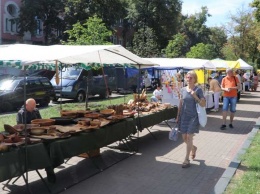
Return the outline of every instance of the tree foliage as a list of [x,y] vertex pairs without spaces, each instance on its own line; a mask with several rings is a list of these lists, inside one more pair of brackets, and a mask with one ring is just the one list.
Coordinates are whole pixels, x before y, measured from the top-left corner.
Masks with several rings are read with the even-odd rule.
[[193,46],[199,43],[205,43],[205,44],[209,43],[210,39],[209,40],[210,30],[206,25],[207,18],[210,17],[207,7],[202,7],[201,10],[201,12],[193,14],[189,16],[184,16],[181,29],[180,28],[180,32],[185,34],[188,38],[188,49]]
[[255,8],[254,11],[250,10],[241,10],[230,16],[230,21],[225,27],[213,27],[209,28],[206,24],[208,17],[210,17],[207,7],[202,7],[200,12],[194,14],[186,15],[181,15],[182,4],[182,0],[22,0],[22,5],[20,11],[19,27],[21,36],[30,31],[34,37],[39,20],[43,22],[43,26],[42,30],[46,44],[56,44],[62,42],[66,44],[107,44],[112,35],[120,36],[124,43],[127,41],[130,49],[137,54],[144,57],[157,56],[161,55],[162,51],[168,57],[183,57],[187,56],[207,58],[218,57],[236,61],[239,57],[248,62],[254,62],[259,61],[260,57],[259,51],[260,49],[260,0],[253,0],[251,7]]
[[96,16],[92,17],[90,17],[86,22],[82,24],[78,22],[72,26],[74,27],[70,30],[65,31],[65,33],[69,33],[69,37],[67,42],[63,42],[63,44],[76,45],[97,45],[110,44],[112,43],[108,41],[109,38],[112,34],[112,32],[108,30],[102,20]]
[[179,25],[179,20],[181,16],[181,0],[128,0],[128,12],[127,17],[132,23],[138,32],[141,28],[145,29],[147,27],[151,28],[154,32],[157,39],[156,41],[160,49],[165,48],[167,44],[169,39],[176,33]]
[[74,24],[79,21],[81,22],[84,21],[90,17],[96,16],[102,19],[102,20],[105,24],[107,28],[115,24],[121,19],[125,18],[126,16],[126,4],[124,1],[120,0],[66,0],[64,1],[65,9],[65,13],[66,19],[68,23],[68,26],[72,26]]
[[[213,43],[210,38],[211,32],[210,28],[207,27],[205,23],[206,23],[207,19],[210,15],[208,11],[207,7],[201,7],[201,12],[189,15],[183,16],[181,20],[181,25],[179,29],[179,33],[178,34],[173,36],[173,39],[169,41],[168,45],[165,50],[166,51],[166,55],[170,57],[176,57],[185,56],[192,46],[194,46],[199,43],[209,44]],[[212,39],[213,41],[213,37],[212,35]],[[175,47],[176,45],[176,48],[172,48]]]
[[[241,58],[245,60],[246,61],[253,62],[253,64],[258,57],[259,59],[259,52],[257,49],[258,46],[260,41],[259,35],[260,29],[259,23],[256,22],[253,18],[253,14],[252,10],[245,10],[241,9],[240,11],[239,9],[236,15],[231,15],[230,18],[230,22],[226,25],[225,29],[227,34],[229,37],[228,41],[223,50],[222,50],[225,57],[226,58],[237,58],[235,59]],[[231,56],[231,52],[233,53]]]
[[215,50],[213,45],[211,44],[198,43],[198,44],[192,47],[191,47],[190,51],[186,54],[186,57],[191,58],[207,59],[210,60],[216,58],[216,55]]
[[217,58],[224,58],[222,51],[223,46],[226,44],[227,40],[227,36],[223,27],[214,27],[210,28],[209,42],[212,46],[213,44],[215,54]]
[[156,41],[156,37],[152,29],[147,27],[146,29],[141,28],[135,33],[133,41],[133,52],[139,56],[142,57],[155,57],[159,55],[159,51],[158,46]]
[[170,40],[165,50],[166,57],[171,58],[185,57],[184,56],[184,55],[187,45],[187,36],[183,34],[179,33],[175,35],[174,35],[172,40]]
[[254,15],[257,21],[260,22],[260,0],[255,0],[251,3],[251,7],[256,8],[255,12],[254,10]]
[[34,37],[37,27],[37,23],[39,20],[43,22],[43,28],[41,29],[44,35],[45,41],[46,44],[50,43],[50,44],[59,42],[60,37],[56,36],[57,31],[63,31],[65,27],[64,19],[59,17],[60,12],[62,12],[64,8],[62,1],[63,0],[22,0],[22,4],[20,9],[19,24],[19,33],[22,37],[23,36],[25,32],[30,32]]

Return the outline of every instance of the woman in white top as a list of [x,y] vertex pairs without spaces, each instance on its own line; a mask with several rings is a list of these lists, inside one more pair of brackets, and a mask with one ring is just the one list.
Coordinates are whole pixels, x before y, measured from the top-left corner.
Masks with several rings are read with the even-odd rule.
[[153,91],[153,96],[151,98],[151,102],[156,102],[161,101],[162,97],[162,91],[160,86],[157,86],[157,90],[156,88],[154,92]]
[[210,111],[217,112],[219,109],[219,99],[221,94],[221,90],[220,85],[218,81],[219,80],[213,79],[210,77],[209,78],[210,91],[213,91],[214,95],[214,109],[213,109]]

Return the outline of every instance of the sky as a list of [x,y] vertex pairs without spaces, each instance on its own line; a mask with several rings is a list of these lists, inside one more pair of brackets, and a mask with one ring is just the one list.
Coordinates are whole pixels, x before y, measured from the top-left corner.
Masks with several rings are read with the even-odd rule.
[[182,0],[183,4],[182,5],[182,13],[186,15],[187,13],[188,15],[200,12],[202,6],[207,6],[209,14],[211,14],[211,17],[209,17],[207,22],[206,25],[210,27],[216,26],[220,26],[226,24],[226,23],[231,20],[229,18],[230,14],[236,14],[238,9],[248,10],[250,8],[249,4],[253,2],[253,0]]

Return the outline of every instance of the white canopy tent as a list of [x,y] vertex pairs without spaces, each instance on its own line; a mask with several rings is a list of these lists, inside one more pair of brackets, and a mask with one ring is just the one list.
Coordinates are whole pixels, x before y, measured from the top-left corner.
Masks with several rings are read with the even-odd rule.
[[20,65],[28,65],[36,63],[53,63],[56,61],[67,64],[73,64],[80,63],[86,66],[92,65],[95,63],[100,65],[104,64],[113,65],[119,64],[132,66],[138,68],[138,67],[143,68],[154,66],[155,64],[147,60],[141,58],[127,50],[120,45],[101,45],[81,46],[61,45],[45,46],[41,46],[21,44],[16,44],[12,45],[6,45],[0,47],[0,59],[3,65],[8,63],[9,64],[16,63],[20,62]]
[[225,60],[217,59],[213,59],[215,60],[211,60],[211,61],[216,68],[217,69],[227,69],[229,67],[226,61]]
[[159,67],[154,67],[157,69],[175,69],[179,68],[186,69],[211,69],[211,70],[215,69],[215,67],[213,63],[209,60],[200,59],[190,58],[144,58],[142,59],[148,60],[159,65]]
[[247,63],[243,60],[241,59],[236,60],[240,63],[240,69],[247,70],[253,70],[253,67]]

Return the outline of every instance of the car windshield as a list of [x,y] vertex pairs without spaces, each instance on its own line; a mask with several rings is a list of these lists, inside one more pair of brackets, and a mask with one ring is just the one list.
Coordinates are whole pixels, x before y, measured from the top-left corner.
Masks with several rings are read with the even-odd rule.
[[4,80],[0,81],[0,90],[3,91],[13,91],[19,83],[19,81],[17,80]]
[[61,72],[59,72],[59,77],[61,77],[67,79],[77,79],[77,78],[80,74],[82,69],[80,68],[70,67],[68,68],[63,68],[63,71]]

